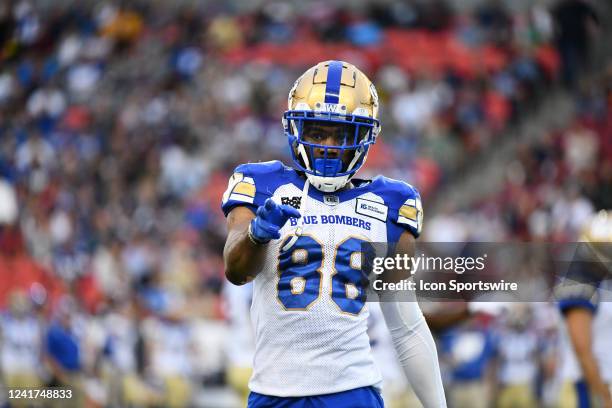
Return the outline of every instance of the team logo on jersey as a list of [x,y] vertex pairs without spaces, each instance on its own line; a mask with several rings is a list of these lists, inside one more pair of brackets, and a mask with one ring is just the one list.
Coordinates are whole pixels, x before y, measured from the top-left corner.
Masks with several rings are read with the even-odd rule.
[[359,197],[356,201],[356,205],[355,212],[359,214],[363,215],[380,220],[384,222],[387,220],[388,207],[384,204],[373,201],[360,198]]
[[227,188],[223,195],[222,200],[223,204],[227,203],[230,199],[231,200],[253,204],[256,192],[256,188],[254,180],[252,177],[245,177],[243,173],[235,172],[229,180]]
[[330,206],[334,206],[338,204],[339,204],[339,197],[335,195],[325,195],[324,198],[324,203]]
[[412,199],[408,199],[402,206],[399,211],[397,222],[401,224],[406,224],[417,230],[420,233],[422,227],[423,217],[423,210],[421,201],[419,197]]
[[291,206],[297,209],[299,209],[301,205],[301,197],[299,196],[295,196],[293,197],[281,197],[281,204]]

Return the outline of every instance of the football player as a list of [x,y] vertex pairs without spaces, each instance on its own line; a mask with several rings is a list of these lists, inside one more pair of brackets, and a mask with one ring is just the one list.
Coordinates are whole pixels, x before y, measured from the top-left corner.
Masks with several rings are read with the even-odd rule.
[[[288,108],[281,119],[293,157],[293,169],[278,161],[245,164],[237,167],[223,197],[222,208],[227,217],[228,235],[224,250],[225,272],[229,281],[239,286],[253,280],[252,321],[255,326],[256,346],[248,407],[332,407],[336,408],[383,407],[380,391],[381,376],[371,356],[367,328],[368,311],[365,304],[367,282],[361,270],[361,244],[369,242],[393,243],[397,253],[413,255],[415,240],[421,232],[423,214],[419,193],[410,184],[380,176],[368,181],[355,179],[380,131],[378,97],[374,86],[364,74],[350,63],[326,60],[309,69],[296,81],[289,94]],[[424,407],[446,407],[435,343],[416,301],[398,303],[392,295],[385,294],[381,307],[403,370]]]
[[559,301],[559,307],[565,319],[565,329],[563,333],[561,345],[562,356],[561,365],[561,376],[565,382],[562,388],[559,406],[580,408],[594,406],[612,408],[612,275],[610,267],[612,263],[612,211],[600,211],[588,224],[577,247],[575,259],[570,265],[566,278],[556,289],[556,295]]

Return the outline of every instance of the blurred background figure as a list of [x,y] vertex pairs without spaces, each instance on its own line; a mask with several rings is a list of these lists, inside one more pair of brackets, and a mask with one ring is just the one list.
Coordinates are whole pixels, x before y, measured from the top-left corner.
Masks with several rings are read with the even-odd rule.
[[135,300],[127,298],[118,301],[105,317],[104,324],[106,335],[104,342],[103,354],[105,363],[103,369],[102,379],[108,384],[108,404],[115,406],[140,406],[144,407],[157,405],[162,402],[162,392],[146,381],[143,358],[145,354],[142,324],[139,320],[139,310]]
[[565,85],[571,87],[575,86],[581,72],[589,68],[592,58],[592,45],[598,30],[600,22],[597,13],[588,0],[560,0],[554,7],[552,12],[556,26],[555,40],[561,59],[561,74]]
[[[359,65],[378,87],[384,128],[359,177],[366,178],[381,173],[413,183],[421,191],[426,215],[422,239],[434,241],[502,242],[515,241],[575,243],[584,224],[597,209],[612,208],[612,60],[610,56],[612,7],[609,2],[580,0],[494,1],[444,1],[220,2],[13,0],[0,2],[0,288],[2,381],[40,381],[46,384],[75,384],[80,400],[95,406],[199,406],[217,408],[241,406],[252,353],[246,317],[250,293],[236,293],[224,283],[222,253],[225,223],[218,203],[236,164],[290,157],[279,122],[293,78],[318,61],[338,58]],[[533,401],[540,406],[553,406],[562,378],[574,382],[580,371],[565,376],[570,347],[560,317],[551,318],[554,298],[543,308],[533,306],[528,318],[476,315],[456,326],[438,330],[448,394],[455,406]],[[387,378],[390,406],[407,406],[410,397],[390,363],[388,344],[376,334],[382,323],[372,320],[373,349]],[[593,319],[595,323],[607,302],[601,302]],[[593,339],[604,336],[594,322]]]
[[84,388],[83,351],[79,336],[83,335],[78,326],[84,322],[78,320],[77,311],[77,306],[74,299],[69,297],[63,297],[57,305],[52,319],[47,328],[45,336],[45,361],[51,376],[48,386],[68,388],[73,390],[74,398],[66,403],[75,406],[83,402]]
[[560,311],[564,319],[561,341],[562,363],[561,371],[563,382],[559,403],[561,407],[586,407],[593,406],[612,407],[612,360],[608,351],[612,345],[611,334],[612,322],[612,278],[610,266],[612,261],[612,215],[610,211],[602,210],[582,225],[580,241],[566,273],[556,290]]
[[[42,358],[43,342],[43,324],[34,313],[32,303],[23,291],[17,290],[9,293],[8,308],[0,318],[0,359],[2,371],[2,381],[5,386],[11,388],[39,388],[43,385],[45,373],[40,364]],[[28,405],[24,401],[23,406]]]
[[145,323],[145,346],[149,356],[149,365],[150,375],[157,381],[162,392],[162,398],[161,405],[169,407],[186,407],[191,405],[191,382],[190,377],[192,370],[191,361],[192,347],[189,328],[185,322],[169,318],[151,317]]
[[228,362],[226,376],[227,374],[227,382],[236,392],[240,397],[242,406],[246,406],[249,392],[248,383],[252,373],[252,363],[255,347],[255,339],[251,323],[250,314],[250,310],[252,298],[252,283],[241,286],[235,286],[228,282],[224,286],[224,294],[229,324],[228,340],[226,344],[226,354]]
[[497,339],[491,326],[492,322],[484,316],[476,316],[457,326],[449,329],[440,335],[441,361],[448,369],[450,380],[449,406],[458,407],[486,407],[493,402],[494,397],[495,375],[495,369],[492,363],[496,353]]
[[498,370],[497,378],[500,389],[497,399],[496,406],[503,408],[537,406],[537,392],[536,387],[539,375],[542,371],[543,362],[541,358],[546,356],[543,349],[545,338],[542,333],[538,333],[533,325],[532,311],[528,305],[524,304],[511,305],[507,314],[500,323],[497,345]]

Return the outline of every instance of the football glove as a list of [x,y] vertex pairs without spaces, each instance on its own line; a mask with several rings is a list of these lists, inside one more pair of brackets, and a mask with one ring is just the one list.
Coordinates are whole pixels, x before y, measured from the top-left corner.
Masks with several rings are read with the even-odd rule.
[[300,218],[301,215],[297,209],[287,205],[280,205],[276,203],[269,197],[263,205],[258,208],[256,213],[256,217],[251,221],[248,234],[252,241],[258,244],[263,244],[268,243],[271,239],[280,239],[280,230],[290,218]]

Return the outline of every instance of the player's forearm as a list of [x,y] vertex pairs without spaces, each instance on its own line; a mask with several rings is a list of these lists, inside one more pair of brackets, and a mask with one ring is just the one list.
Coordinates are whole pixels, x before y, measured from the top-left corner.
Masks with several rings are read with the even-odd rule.
[[225,275],[230,282],[236,285],[242,285],[252,280],[262,268],[263,261],[266,244],[256,244],[249,239],[248,234],[248,224],[246,224],[243,229],[230,231],[224,250]]
[[434,340],[416,301],[410,302],[385,301],[382,299],[381,307],[401,365],[410,384],[424,407],[446,407],[445,397],[439,365],[437,352]]

